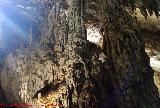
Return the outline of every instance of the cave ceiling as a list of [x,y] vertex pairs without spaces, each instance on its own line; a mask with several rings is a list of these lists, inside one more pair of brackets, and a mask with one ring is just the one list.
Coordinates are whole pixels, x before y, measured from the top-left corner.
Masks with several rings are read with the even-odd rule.
[[[44,21],[44,19],[54,3],[55,3],[58,1],[56,0],[26,0],[28,1],[22,0],[0,0],[0,10],[8,15],[5,16],[10,17],[10,19],[14,19],[14,15],[16,17],[15,20],[16,22],[16,18],[19,17],[18,21],[15,23],[21,22],[19,23],[24,22],[23,24],[19,24],[18,26],[26,25],[27,26],[23,27],[25,32],[27,32],[31,24],[42,22]],[[138,19],[139,22],[142,30],[146,31],[150,31],[155,33],[159,33],[160,31],[160,19],[158,16],[157,18],[158,14],[157,12],[159,8],[156,4],[153,9],[153,5],[160,2],[159,0],[155,1],[156,0],[144,0],[144,2],[138,0],[130,2],[127,0],[120,0],[120,4],[124,5],[129,12]],[[86,23],[87,30],[88,40],[92,40],[93,43],[98,44],[101,42],[100,29],[101,31],[102,22],[100,17],[101,15],[101,11],[100,4],[101,0],[97,1],[98,0],[89,0],[87,1],[87,5],[86,12],[87,12]],[[60,0],[59,2],[62,3],[62,7],[65,9],[69,8],[68,7],[68,2],[69,4],[70,0]],[[151,40],[155,40],[159,39],[159,36],[155,35],[153,36],[156,38],[151,37]],[[150,37],[147,37],[147,40],[150,40]],[[148,3],[152,1],[154,3]],[[143,10],[142,8],[143,6]],[[134,13],[133,11],[134,9]],[[146,15],[147,13],[147,17]]]

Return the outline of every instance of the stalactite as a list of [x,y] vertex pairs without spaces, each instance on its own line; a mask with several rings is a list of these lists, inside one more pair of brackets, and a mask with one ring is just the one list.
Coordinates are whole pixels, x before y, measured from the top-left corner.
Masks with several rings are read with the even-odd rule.
[[[10,101],[23,101],[27,102],[38,97],[38,103],[63,104],[65,108],[104,108],[102,107],[111,108],[145,108],[151,106],[154,108],[158,108],[159,104],[158,101],[157,92],[152,79],[153,72],[149,64],[149,59],[144,50],[144,41],[138,25],[135,19],[129,15],[129,13],[122,6],[124,0],[66,0],[68,1],[60,0],[53,0],[50,5],[50,1],[47,3],[42,0],[41,5],[39,5],[43,11],[44,21],[41,27],[42,35],[39,47],[46,46],[48,47],[41,48],[25,50],[26,51],[18,51],[8,56],[7,64],[4,69],[3,76],[9,75],[8,80],[2,80],[4,89],[9,91],[6,98],[12,97]],[[100,34],[102,35],[104,39],[103,48],[100,47],[87,41],[87,25],[92,25],[97,27],[101,26]],[[136,0],[126,0],[125,5],[130,6],[134,11],[136,4]],[[9,81],[12,78],[17,78],[18,75],[22,77],[27,76],[30,80],[22,79],[16,79],[15,84]],[[15,90],[11,97],[9,93],[13,91],[11,88],[15,89],[19,87],[20,84],[20,89],[23,88],[20,92]],[[144,3],[143,12],[147,9],[146,3]],[[5,81],[12,86],[7,87]],[[19,96],[22,100],[14,100]],[[21,62],[15,60],[17,58],[23,61]],[[26,94],[27,90],[29,95],[26,99]],[[20,68],[23,63],[24,67]],[[150,9],[154,6],[150,5]],[[12,74],[14,70],[16,74]],[[27,87],[33,88],[29,90]],[[40,11],[37,7],[37,11]],[[144,15],[148,15],[145,12]],[[26,72],[26,76],[23,72]],[[48,84],[45,84],[46,80]],[[15,68],[14,66],[19,66]],[[27,86],[25,85],[27,81]]]
[[[108,1],[110,0],[104,0],[103,4],[104,4],[102,9],[104,9],[103,14],[103,28],[107,28],[104,30],[105,34],[105,41],[107,42],[107,46],[105,48],[104,53],[109,55],[105,55],[110,57],[110,62],[114,64],[109,64],[109,67],[113,69],[114,70],[109,70],[111,75],[112,76],[111,81],[113,84],[113,89],[115,97],[115,105],[119,108],[129,108],[140,107],[144,108],[146,107],[153,106],[156,108],[158,108],[159,105],[158,98],[155,85],[154,86],[152,78],[153,74],[152,75],[153,71],[149,65],[149,62],[142,62],[143,59],[148,59],[146,56],[142,39],[142,35],[140,31],[138,30],[139,28],[137,21],[132,18],[122,7],[117,5],[116,0],[115,0],[114,4],[110,4]],[[153,99],[152,101],[143,101],[144,97],[142,96],[142,92],[145,94],[146,98],[149,97]],[[149,77],[143,69],[147,69],[150,68],[147,72],[148,74],[150,73]],[[122,42],[120,41],[123,41],[123,47],[119,46],[121,45],[115,45]],[[149,85],[152,90],[153,91],[148,91],[147,88]],[[151,80],[146,81],[143,79],[146,77]],[[132,94],[134,94],[134,101],[132,98]],[[120,27],[124,29],[117,29],[117,27]],[[138,86],[139,89],[136,89],[135,86]],[[130,19],[125,21],[126,17],[128,19]],[[143,84],[139,83],[143,81]],[[136,34],[141,34],[137,36]],[[124,40],[128,40],[129,41],[124,41]],[[114,9],[114,13],[112,12]]]

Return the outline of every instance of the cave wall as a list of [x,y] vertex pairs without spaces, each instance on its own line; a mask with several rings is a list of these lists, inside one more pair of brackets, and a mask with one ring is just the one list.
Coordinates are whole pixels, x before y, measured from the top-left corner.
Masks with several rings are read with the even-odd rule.
[[[147,107],[158,108],[159,102],[157,89],[153,82],[153,71],[149,64],[149,58],[145,52],[145,46],[140,27],[135,19],[128,14],[125,10],[117,5],[117,1],[101,0],[96,4],[97,1],[69,0],[68,2],[56,1],[52,8],[46,11],[47,16],[41,26],[42,36],[36,45],[26,49],[16,50],[8,55],[3,69],[1,78],[2,86],[4,90],[8,101],[12,103],[22,102],[23,103],[48,104],[62,104],[67,108],[100,108],[104,107],[115,108],[145,108]],[[90,26],[100,28],[100,32],[104,39],[103,48],[87,41],[87,27]],[[96,12],[98,13],[99,17],[97,18]],[[93,20],[91,16],[95,16]]]

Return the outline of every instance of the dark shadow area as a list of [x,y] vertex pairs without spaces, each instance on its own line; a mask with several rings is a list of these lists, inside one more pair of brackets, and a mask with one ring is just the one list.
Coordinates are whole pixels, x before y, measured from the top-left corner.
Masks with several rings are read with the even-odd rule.
[[45,82],[44,80],[44,85],[45,85],[41,90],[37,91],[33,98],[31,99],[37,98],[38,100],[38,94],[40,93],[42,97],[44,97],[48,95],[50,93],[54,91],[57,91],[61,85],[65,84],[65,81],[63,81],[60,83],[55,84],[51,83],[49,85],[48,80],[46,80]]

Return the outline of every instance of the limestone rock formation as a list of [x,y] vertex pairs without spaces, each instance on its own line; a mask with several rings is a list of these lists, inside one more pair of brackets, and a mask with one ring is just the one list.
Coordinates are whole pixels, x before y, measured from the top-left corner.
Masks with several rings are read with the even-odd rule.
[[0,61],[0,103],[6,103],[7,102],[6,99],[3,88],[2,89],[1,80],[1,76],[3,68],[5,58],[5,54],[6,55],[9,53],[4,50],[0,50],[0,58],[1,56]]
[[[131,108],[138,107],[143,108],[148,107],[152,107],[150,106],[157,108],[159,105],[159,99],[157,96],[158,92],[156,87],[153,82],[153,71],[149,63],[149,58],[145,52],[144,45],[144,41],[141,33],[140,28],[136,20],[134,19],[126,12],[120,7],[116,6],[117,2],[115,1],[112,3],[109,1],[105,2],[103,2],[104,4],[104,16],[104,34],[106,43],[105,48],[105,53],[111,59],[110,63],[111,62],[110,66],[114,70],[110,70],[111,72],[113,88],[113,91],[116,97],[116,98],[115,102],[117,103],[117,107],[115,103],[115,107],[123,108],[127,108],[127,107]],[[153,100],[144,100],[145,97],[151,97],[149,98]],[[150,89],[149,91],[145,86],[149,87]],[[114,13],[112,12],[114,9]],[[122,102],[126,102],[125,104]]]
[[36,97],[37,99],[36,93],[45,87],[45,83],[48,84],[50,84],[54,79],[57,76],[56,80],[58,77],[58,75],[54,74],[53,69],[53,63],[52,59],[54,55],[49,48],[44,48],[46,47],[42,48],[36,48],[28,49],[18,50],[9,54],[6,59],[5,62],[5,64],[2,71],[1,79],[1,83],[4,91],[7,98],[8,102],[15,103],[28,103],[32,101],[32,98]]
[[0,103],[5,103],[6,102],[5,97],[5,95],[3,89],[1,85],[1,76],[2,68],[2,64],[0,64]]
[[[154,84],[153,75],[153,71],[150,65],[148,56],[145,52],[145,45],[141,30],[137,20],[132,17],[122,6],[128,4],[123,4],[122,0],[87,0],[56,0],[47,2],[42,0],[42,8],[44,5],[44,13],[45,18],[43,23],[41,25],[41,29],[42,35],[36,47],[34,45],[27,49],[20,49],[12,52],[6,57],[1,76],[1,83],[7,99],[11,103],[33,103],[41,105],[54,104],[63,104],[63,108],[159,108],[159,103],[158,90]],[[91,28],[96,28],[103,39],[101,47],[89,42],[87,39],[87,30]],[[157,5],[153,8],[153,11],[157,14]],[[131,6],[134,10],[134,1],[131,0]],[[149,6],[144,3],[145,9]],[[53,106],[45,106],[49,108]],[[154,0],[154,3],[150,5],[156,4]]]

